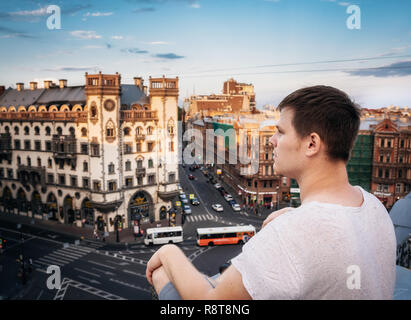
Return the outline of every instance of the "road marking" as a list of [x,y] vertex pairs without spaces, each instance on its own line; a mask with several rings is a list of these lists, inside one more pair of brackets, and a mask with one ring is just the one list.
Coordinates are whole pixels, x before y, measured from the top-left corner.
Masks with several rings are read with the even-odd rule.
[[87,262],[97,265],[105,267],[110,269],[114,269],[113,270],[117,268],[110,266],[100,263],[90,260],[87,260]]
[[37,260],[37,262],[39,262],[43,263],[43,261],[47,263],[49,265],[53,265],[64,266],[66,263],[57,262],[53,260],[47,259],[46,257],[42,257]]
[[43,292],[43,291],[42,289],[36,300],[40,300],[39,299]]
[[77,276],[80,278],[84,280],[86,280],[92,283],[96,284],[100,284],[102,283],[96,280],[92,279],[91,280],[82,276]]
[[58,250],[53,252],[55,254],[56,254],[66,257],[68,257],[74,259],[78,259],[82,257],[81,255],[75,255],[70,252],[70,253],[66,251],[62,250]]
[[102,270],[97,268],[92,267],[92,269],[100,272],[106,275],[109,275],[114,276],[115,274],[111,272]]
[[82,272],[90,275],[95,276],[100,278],[100,275],[90,272],[83,270],[79,268],[73,268],[76,270],[80,272]]
[[118,265],[122,266],[129,265],[129,263],[127,262],[123,262],[119,263],[112,261],[106,260],[106,262],[107,262]]
[[121,284],[125,286],[131,287],[135,289],[136,289],[150,293],[150,290],[142,287],[133,285],[126,282],[124,282],[114,279],[111,278],[108,280],[116,283]]
[[53,253],[51,253],[44,257],[47,257],[45,258],[50,257],[52,259],[56,259],[58,261],[67,262],[65,263],[70,263],[74,260],[70,260],[70,258],[64,258],[60,256]]
[[145,275],[141,274],[128,270],[122,270],[123,272],[131,274],[145,278],[146,278],[145,274],[143,274]]

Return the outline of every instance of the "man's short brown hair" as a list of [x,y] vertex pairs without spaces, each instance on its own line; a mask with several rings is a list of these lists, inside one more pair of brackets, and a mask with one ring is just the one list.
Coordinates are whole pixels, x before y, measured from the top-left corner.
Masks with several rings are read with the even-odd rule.
[[278,108],[280,111],[286,108],[291,108],[294,112],[292,123],[296,131],[300,138],[305,138],[311,133],[316,132],[325,144],[327,154],[331,159],[348,161],[360,126],[360,107],[351,100],[347,94],[340,90],[329,86],[314,86],[297,90],[289,95],[279,104]]

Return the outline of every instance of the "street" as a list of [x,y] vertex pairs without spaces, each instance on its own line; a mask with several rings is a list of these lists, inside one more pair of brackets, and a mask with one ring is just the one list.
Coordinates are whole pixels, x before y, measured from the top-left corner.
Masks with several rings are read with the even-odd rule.
[[[18,226],[8,221],[0,220],[0,233],[6,243],[0,256],[0,299],[49,300],[63,300],[78,299],[93,300],[97,299],[116,300],[143,300],[152,299],[149,286],[145,276],[145,270],[147,262],[159,246],[147,247],[142,243],[142,239],[134,243],[129,243],[121,248],[101,242],[84,239],[79,242],[78,237],[38,228],[35,224]],[[244,213],[234,212],[229,205],[212,184],[208,183],[200,170],[189,172],[195,176],[195,180],[188,180],[188,168],[180,167],[180,184],[187,195],[194,193],[201,205],[191,206],[192,214],[188,216],[183,226],[184,242],[177,244],[188,258],[200,271],[209,276],[216,274],[221,265],[241,252],[241,245],[232,245],[209,247],[200,247],[196,245],[196,228],[253,224],[258,231],[263,218]],[[21,279],[17,277],[19,266],[17,260],[21,254],[26,259],[32,258],[33,270],[27,277],[27,282],[23,285]],[[50,265],[59,266],[61,273],[60,282],[61,286],[57,289],[48,289],[46,280],[53,275],[46,272]],[[215,212],[210,206],[215,203],[220,203],[224,208],[224,212]]]

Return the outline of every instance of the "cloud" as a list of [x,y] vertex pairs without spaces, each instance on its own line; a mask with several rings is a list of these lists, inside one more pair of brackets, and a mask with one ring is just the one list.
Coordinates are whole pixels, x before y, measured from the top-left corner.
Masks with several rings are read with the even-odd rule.
[[98,69],[98,67],[94,66],[78,66],[80,67],[72,66],[66,66],[64,67],[47,68],[42,70],[42,71],[53,72],[73,72],[88,71]]
[[96,12],[92,13],[88,12],[87,13],[83,15],[86,16],[99,17],[106,16],[110,16],[114,14],[113,12]]
[[123,36],[117,35],[110,37],[114,40],[122,40],[123,38]]
[[0,33],[6,33],[5,35],[1,36],[0,37],[0,38],[4,39],[11,38],[19,38],[32,39],[36,39],[37,37],[27,33],[9,28],[7,27],[0,26]]
[[124,49],[121,49],[121,52],[135,54],[144,54],[149,52],[146,50],[141,50],[137,48],[128,48]]
[[132,10],[132,12],[137,14],[141,13],[150,12],[154,12],[155,10],[155,8],[150,7],[148,8],[140,8]]
[[199,3],[193,3],[191,4],[190,5],[191,8],[199,9],[201,7]]
[[404,61],[400,62],[396,62],[386,66],[371,68],[367,68],[359,69],[346,72],[351,75],[358,76],[372,76],[381,78],[382,77],[396,77],[407,76],[411,75],[411,61]]
[[70,32],[71,35],[77,38],[82,39],[88,39],[86,40],[95,39],[99,39],[103,38],[101,36],[96,34],[96,31],[91,31],[78,30]]
[[174,60],[175,59],[181,59],[186,57],[178,55],[177,55],[173,53],[167,53],[165,54],[155,54],[154,57],[159,58]]

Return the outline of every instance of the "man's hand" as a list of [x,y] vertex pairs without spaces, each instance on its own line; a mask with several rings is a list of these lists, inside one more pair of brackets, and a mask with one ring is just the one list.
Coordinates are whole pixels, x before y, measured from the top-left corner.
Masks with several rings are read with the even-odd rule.
[[162,263],[160,255],[164,254],[165,251],[169,250],[170,247],[173,247],[173,245],[164,245],[159,249],[155,252],[148,262],[147,264],[146,271],[146,277],[148,281],[153,286],[152,275],[154,271],[162,266]]
[[263,228],[269,223],[276,218],[281,215],[288,211],[295,209],[291,207],[287,207],[282,209],[281,209],[271,213],[264,221],[262,225],[262,229]]

